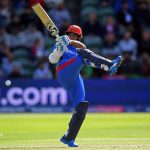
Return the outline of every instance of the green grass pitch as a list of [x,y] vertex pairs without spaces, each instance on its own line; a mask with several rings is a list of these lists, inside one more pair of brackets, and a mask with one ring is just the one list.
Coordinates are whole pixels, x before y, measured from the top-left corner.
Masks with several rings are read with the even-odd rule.
[[[86,150],[150,150],[150,113],[111,113],[113,114],[107,113],[98,113],[94,114],[88,113],[87,117],[83,125],[76,141],[81,147],[75,149]],[[63,135],[67,128],[68,122],[70,120],[71,114],[67,114],[62,114],[0,114],[0,150],[61,150],[65,150],[70,149],[65,145],[59,142],[59,138]]]

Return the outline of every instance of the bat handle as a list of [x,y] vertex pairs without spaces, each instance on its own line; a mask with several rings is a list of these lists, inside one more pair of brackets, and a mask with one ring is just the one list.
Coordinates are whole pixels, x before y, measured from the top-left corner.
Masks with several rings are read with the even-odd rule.
[[59,34],[56,34],[55,38],[56,36],[56,39],[59,38]]

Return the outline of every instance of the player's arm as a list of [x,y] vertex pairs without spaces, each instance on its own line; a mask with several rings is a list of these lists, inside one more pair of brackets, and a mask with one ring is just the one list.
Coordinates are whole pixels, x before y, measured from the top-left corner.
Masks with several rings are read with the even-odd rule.
[[70,45],[71,45],[77,48],[81,48],[85,49],[86,47],[84,44],[79,41],[75,40],[70,40],[68,36],[66,35],[64,35],[59,37],[55,40],[58,42],[62,43],[62,44],[67,46]]
[[81,55],[85,63],[86,64],[93,67],[102,69],[109,72],[110,76],[112,76],[116,73],[119,66],[121,65],[122,61],[122,56],[118,56],[115,60],[112,61],[101,56],[96,54],[93,52],[87,49],[78,49],[79,56],[80,55]]
[[53,64],[55,64],[59,62],[60,58],[63,54],[66,50],[67,52],[67,46],[70,45],[71,45],[77,48],[84,49],[87,47],[82,43],[78,41],[74,40],[70,40],[68,36],[66,35],[62,36],[61,36],[55,40],[58,42],[56,42],[56,46],[53,52],[53,54],[52,52],[49,56],[49,61]]
[[53,64],[55,64],[59,62],[60,58],[63,54],[66,50],[67,52],[67,45],[69,45],[71,43],[70,40],[67,35],[60,37],[57,39],[56,40],[56,45],[54,49],[53,54],[52,52],[49,56],[49,61]]
[[60,43],[56,43],[56,45],[53,51],[49,56],[48,58],[49,58],[50,63],[55,64],[59,62],[57,61],[59,61],[61,56],[63,55],[63,51],[62,44]]
[[71,45],[77,48],[81,48],[85,49],[86,47],[84,44],[78,41],[74,40],[70,40],[70,45]]

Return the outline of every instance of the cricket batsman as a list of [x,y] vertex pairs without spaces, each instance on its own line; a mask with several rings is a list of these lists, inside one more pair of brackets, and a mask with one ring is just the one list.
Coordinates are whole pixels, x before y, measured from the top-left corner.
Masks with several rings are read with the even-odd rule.
[[66,133],[61,137],[60,141],[65,144],[66,144],[70,147],[78,147],[78,146],[75,142],[75,140],[82,124],[86,116],[87,111],[88,107],[88,103],[85,99],[85,90],[83,80],[80,74],[80,70],[85,64],[96,68],[103,69],[108,72],[111,76],[115,74],[122,61],[122,57],[118,56],[115,60],[112,61],[96,54],[90,50],[86,49],[86,46],[82,43],[80,41],[82,37],[82,31],[80,27],[76,25],[70,25],[66,32],[66,35],[60,36],[60,37],[56,39],[56,43],[53,49],[53,54],[52,52],[49,56],[49,60],[52,64],[56,64],[57,63],[56,71],[57,77],[62,86],[66,89],[69,95],[69,96],[73,103],[74,109],[72,116],[72,117],[69,123],[69,127]]

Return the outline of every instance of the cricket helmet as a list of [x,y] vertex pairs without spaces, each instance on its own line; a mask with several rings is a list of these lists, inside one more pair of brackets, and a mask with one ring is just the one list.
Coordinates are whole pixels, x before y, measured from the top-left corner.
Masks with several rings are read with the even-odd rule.
[[82,30],[79,26],[75,25],[70,25],[67,30],[66,33],[74,33],[80,36],[81,39],[83,37],[82,32]]

